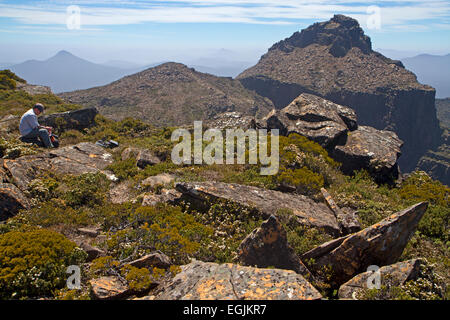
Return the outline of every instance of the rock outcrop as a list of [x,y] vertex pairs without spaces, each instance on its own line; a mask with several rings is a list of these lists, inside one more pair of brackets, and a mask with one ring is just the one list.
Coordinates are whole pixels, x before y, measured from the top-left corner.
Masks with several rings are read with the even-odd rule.
[[308,282],[300,275],[290,270],[270,269],[262,269],[236,265],[232,264],[223,264],[207,263],[196,261],[181,267],[182,271],[175,276],[172,280],[155,298],[157,300],[316,300],[321,299],[320,293]]
[[295,99],[286,107],[280,110],[273,110],[264,118],[258,122],[260,126],[270,129],[279,129],[281,135],[288,135],[292,133],[296,133],[318,143],[327,150],[332,157],[342,164],[341,170],[347,174],[352,174],[356,170],[367,169],[378,183],[393,182],[399,175],[398,160],[401,154],[400,148],[404,144],[393,131],[379,130],[366,126],[358,126],[356,115],[352,109],[332,102],[314,95],[303,93]]
[[264,221],[260,227],[256,229],[243,240],[238,249],[238,253],[237,258],[240,263],[247,266],[255,266],[261,268],[273,267],[283,269],[292,270],[310,280],[310,273],[289,244],[288,244],[286,232],[281,224],[274,215],[271,215],[268,220]]
[[86,108],[82,109],[60,113],[54,113],[49,115],[43,116],[39,118],[39,123],[42,125],[58,128],[60,130],[67,130],[71,129],[80,130],[91,127],[95,125],[95,117],[98,113],[97,108]]
[[[381,267],[377,272],[380,277],[380,285],[388,287],[398,286],[402,285],[407,281],[416,279],[424,262],[420,259],[414,259],[397,263],[392,265]],[[354,277],[345,283],[339,288],[338,295],[340,299],[357,299],[358,294],[368,288],[368,281],[371,276],[373,276],[374,271],[366,271]]]
[[341,169],[345,174],[351,174],[355,171],[365,169],[371,174],[378,183],[392,182],[398,178],[399,174],[399,168],[398,163],[403,143],[393,131],[379,130],[366,126],[359,126],[357,130],[349,132],[345,145],[337,145],[330,155],[336,160],[342,164]]
[[284,108],[302,93],[311,93],[327,99],[335,103],[350,107],[355,111],[361,125],[371,126],[377,129],[394,131],[404,143],[403,155],[399,163],[403,172],[408,172],[414,169],[419,159],[426,151],[435,147],[439,144],[441,132],[436,116],[434,102],[435,90],[428,86],[420,84],[413,73],[405,69],[401,63],[387,58],[372,50],[371,41],[363,32],[356,20],[342,15],[336,15],[328,21],[315,24],[272,46],[256,65],[246,70],[237,77],[247,89],[254,90],[261,95],[269,98],[278,109]]
[[29,204],[27,199],[23,193],[17,187],[12,184],[8,183],[0,183],[0,221],[5,220],[12,216],[16,215],[19,211],[19,210],[28,208]]
[[324,266],[332,266],[331,280],[333,284],[341,285],[357,274],[366,271],[367,267],[371,265],[383,266],[395,263],[400,257],[408,241],[413,234],[428,205],[426,202],[422,202],[390,216],[380,222],[358,232],[347,236],[332,240],[307,252],[301,256],[302,262],[312,258],[315,264],[309,266],[310,272],[319,272]]
[[127,285],[122,282],[119,278],[112,276],[106,276],[104,277],[97,278],[89,281],[94,298],[101,300],[109,300],[122,299],[127,297],[131,292]]
[[4,159],[4,168],[8,170],[18,188],[22,190],[26,190],[29,183],[41,173],[45,171],[51,171],[55,173],[66,174],[80,174],[90,172],[96,172],[100,171],[104,173],[112,180],[117,179],[110,173],[103,169],[113,162],[112,155],[97,145],[83,142],[76,145],[56,149],[40,154],[23,156],[14,160]]
[[140,148],[128,147],[122,152],[121,157],[122,155],[122,160],[126,160],[131,158],[135,158],[136,160],[136,165],[140,168],[142,169],[149,165],[154,165],[160,163],[161,161],[158,157],[149,150]]
[[326,204],[315,202],[306,196],[286,193],[254,187],[236,184],[230,184],[219,182],[198,182],[194,183],[176,183],[176,189],[181,192],[187,197],[189,201],[195,201],[207,206],[211,204],[211,200],[220,199],[233,202],[238,204],[258,211],[264,219],[269,218],[272,214],[276,216],[280,209],[286,209],[292,212],[292,216],[298,224],[319,228],[334,236],[339,235],[341,231],[338,223],[332,211],[328,208]]
[[146,255],[129,263],[128,264],[137,268],[150,268],[148,269],[155,267],[163,269],[167,269],[168,268],[172,265],[170,258],[161,252],[160,251],[156,251]]

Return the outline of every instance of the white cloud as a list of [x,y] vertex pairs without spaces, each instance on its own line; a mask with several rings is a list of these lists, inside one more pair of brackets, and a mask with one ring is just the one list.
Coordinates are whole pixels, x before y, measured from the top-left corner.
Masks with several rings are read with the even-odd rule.
[[[431,1],[425,2],[417,0],[379,1],[366,1],[367,5],[354,5],[355,0],[337,0],[332,2],[321,0],[246,0],[242,1],[234,0],[192,0],[180,1],[174,0],[143,2],[145,1],[89,1],[81,0],[76,2],[81,8],[81,25],[86,26],[98,26],[138,24],[147,22],[168,23],[239,23],[262,24],[285,24],[307,20],[324,20],[337,13],[346,14],[358,19],[364,28],[368,16],[366,12],[368,6],[376,4],[381,6],[381,16],[382,28],[396,30],[407,28],[408,25],[422,25],[420,21],[433,20],[429,27],[435,28],[446,27],[450,18],[450,5],[448,1]],[[13,4],[0,4],[0,17],[11,18],[25,25],[65,25],[68,17],[66,12],[67,6],[72,5],[73,1],[41,1],[36,6]]]

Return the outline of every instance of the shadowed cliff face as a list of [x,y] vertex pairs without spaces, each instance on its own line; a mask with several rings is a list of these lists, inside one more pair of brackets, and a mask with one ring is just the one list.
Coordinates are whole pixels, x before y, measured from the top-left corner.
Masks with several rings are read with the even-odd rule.
[[342,105],[348,106],[355,110],[360,124],[374,127],[378,129],[395,131],[404,144],[399,162],[402,173],[414,170],[420,157],[428,150],[439,145],[441,133],[436,116],[434,103],[435,91],[432,87],[418,83],[415,75],[404,68],[401,62],[389,59],[376,52],[372,51],[370,39],[366,36],[356,20],[337,14],[331,20],[313,25],[272,46],[256,65],[240,74],[238,78],[244,86],[270,99],[277,108],[283,108],[302,93],[312,93]]

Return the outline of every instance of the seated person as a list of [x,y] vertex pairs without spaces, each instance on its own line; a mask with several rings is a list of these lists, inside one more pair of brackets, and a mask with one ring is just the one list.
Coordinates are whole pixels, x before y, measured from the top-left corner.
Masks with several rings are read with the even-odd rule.
[[32,141],[38,138],[40,138],[46,148],[55,148],[50,138],[50,134],[53,128],[39,125],[37,118],[44,110],[44,106],[38,102],[33,108],[24,113],[20,120],[19,129],[21,136],[21,141]]

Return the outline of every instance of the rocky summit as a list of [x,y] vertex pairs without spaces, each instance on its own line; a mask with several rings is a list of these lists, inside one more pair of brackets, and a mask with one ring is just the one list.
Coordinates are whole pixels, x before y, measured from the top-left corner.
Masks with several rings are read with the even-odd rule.
[[220,113],[237,111],[247,115],[263,115],[273,108],[271,101],[243,87],[241,83],[230,78],[220,77],[198,72],[182,64],[176,63],[166,63],[123,78],[105,86],[60,94],[62,98],[73,103],[81,104],[87,107],[97,107],[100,113],[110,118],[117,120],[132,116],[157,125],[180,125],[191,124],[195,121],[212,119]]
[[302,93],[310,93],[320,96],[338,104],[348,106],[356,112],[360,124],[373,127],[377,129],[394,131],[404,143],[402,151],[403,155],[399,162],[402,172],[408,172],[414,169],[420,157],[428,150],[440,144],[441,131],[437,120],[434,102],[435,91],[432,87],[420,84],[413,73],[405,69],[401,63],[390,59],[372,50],[371,40],[366,36],[356,20],[342,15],[336,15],[327,22],[316,23],[284,40],[275,44],[264,54],[256,65],[246,70],[237,77],[245,87],[271,99],[277,108],[284,108]]

